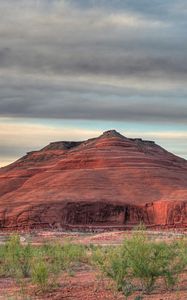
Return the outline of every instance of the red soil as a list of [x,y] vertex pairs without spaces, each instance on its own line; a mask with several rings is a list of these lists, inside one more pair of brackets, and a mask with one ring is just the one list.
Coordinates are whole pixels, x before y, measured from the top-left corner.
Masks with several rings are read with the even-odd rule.
[[[96,272],[92,270],[88,270],[86,271],[82,270],[77,272],[73,277],[67,276],[61,278],[59,288],[50,291],[43,294],[39,292],[32,286],[27,287],[28,299],[37,300],[43,300],[47,299],[56,300],[121,300],[126,300],[122,293],[116,291],[114,284],[110,280],[103,278]],[[167,291],[161,286],[156,289],[153,294],[147,295],[143,295],[143,300],[187,300],[187,273],[181,277],[181,282],[178,288],[172,291]],[[10,279],[0,279],[0,300],[7,300],[14,296],[16,300],[23,300],[27,299],[26,294],[22,295],[20,289],[16,283],[16,282]],[[136,292],[127,299],[129,300],[134,300],[136,295],[140,295],[140,292]]]

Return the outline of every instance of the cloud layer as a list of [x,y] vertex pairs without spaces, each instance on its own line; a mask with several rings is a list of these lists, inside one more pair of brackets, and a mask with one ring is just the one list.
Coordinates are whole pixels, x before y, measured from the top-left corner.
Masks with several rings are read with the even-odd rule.
[[52,118],[111,119],[109,120],[136,119],[143,121],[157,120],[186,123],[187,97],[187,41],[186,37],[187,9],[185,1],[145,1],[35,1],[9,1],[0,1],[0,38],[1,42],[0,51],[0,116]]

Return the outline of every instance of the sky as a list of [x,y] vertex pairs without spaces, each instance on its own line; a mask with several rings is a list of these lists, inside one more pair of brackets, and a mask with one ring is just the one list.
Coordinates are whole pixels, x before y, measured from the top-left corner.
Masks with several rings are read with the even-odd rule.
[[8,164],[22,156],[28,151],[40,149],[50,142],[62,140],[82,140],[100,135],[104,130],[115,129],[128,137],[137,137],[155,141],[169,151],[187,159],[187,0],[58,0],[0,0],[0,167]]

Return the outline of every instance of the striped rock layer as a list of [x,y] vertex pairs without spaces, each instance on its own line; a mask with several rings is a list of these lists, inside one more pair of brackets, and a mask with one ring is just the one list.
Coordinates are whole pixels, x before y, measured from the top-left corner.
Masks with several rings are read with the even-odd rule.
[[90,227],[101,228],[129,228],[141,222],[148,226],[177,227],[187,228],[187,161],[168,152],[153,142],[140,139],[127,138],[114,130],[109,130],[98,137],[81,142],[55,142],[38,151],[30,152],[19,160],[8,166],[0,169],[0,228],[4,229],[47,228],[86,228]]

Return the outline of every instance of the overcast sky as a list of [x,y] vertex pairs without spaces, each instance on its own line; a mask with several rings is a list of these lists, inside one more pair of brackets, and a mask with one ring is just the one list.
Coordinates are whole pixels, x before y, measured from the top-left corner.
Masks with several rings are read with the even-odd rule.
[[129,137],[141,137],[154,140],[168,150],[187,159],[187,0],[71,0],[0,0],[0,166],[4,165],[23,155],[28,151],[40,148],[51,141],[60,140],[80,140],[95,136],[106,130],[114,128]]

